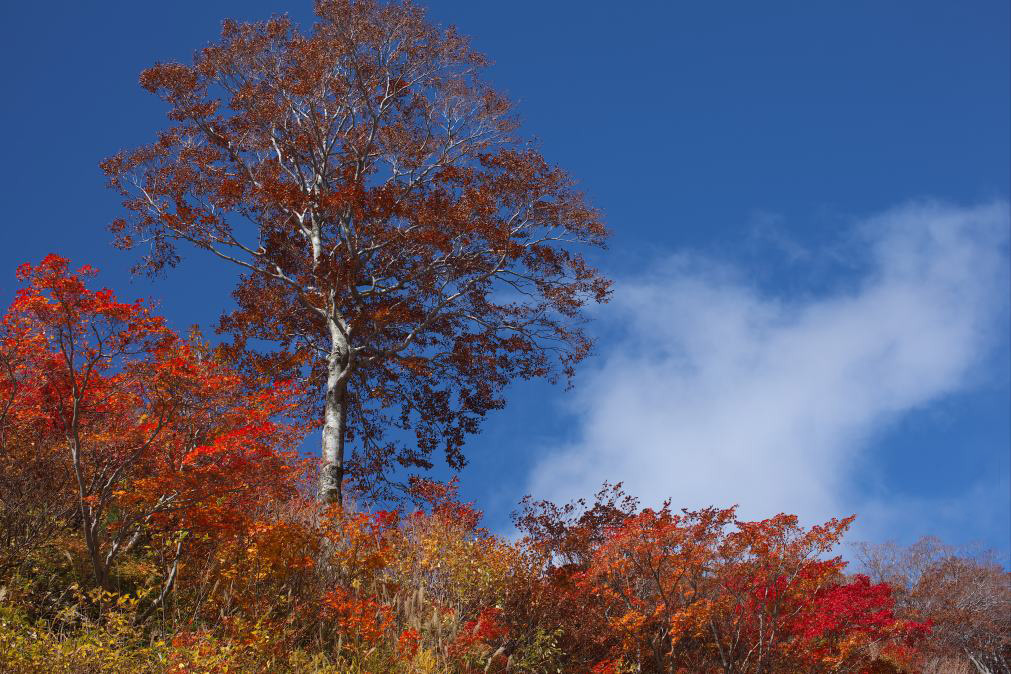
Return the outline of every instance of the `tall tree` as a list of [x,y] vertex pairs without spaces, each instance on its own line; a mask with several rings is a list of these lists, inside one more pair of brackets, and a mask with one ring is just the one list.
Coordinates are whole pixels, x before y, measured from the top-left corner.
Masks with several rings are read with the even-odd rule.
[[[234,336],[234,349],[254,367],[303,376],[312,393],[307,405],[322,416],[321,497],[339,501],[345,477],[361,488],[388,493],[391,468],[430,468],[430,455],[441,446],[450,467],[463,466],[462,444],[487,411],[503,406],[502,389],[514,378],[571,376],[573,365],[587,355],[591,343],[580,327],[582,307],[606,300],[610,284],[573,248],[579,244],[603,247],[607,230],[569,177],[516,134],[518,125],[510,103],[480,79],[487,62],[454,29],[435,26],[410,2],[317,0],[315,27],[304,35],[284,16],[251,25],[225,21],[221,41],[196,53],[193,64],[161,63],[141,73],[141,85],[169,103],[171,124],[153,144],[106,159],[102,167],[124,198],[129,217],[112,223],[120,247],[147,249],[139,266],[153,273],[178,263],[177,242],[187,242],[237,266],[244,273],[234,293],[238,308],[221,322]],[[272,341],[275,352],[254,354],[247,347],[250,339]],[[390,429],[413,430],[412,442]],[[353,441],[354,452],[345,457],[345,441]]]

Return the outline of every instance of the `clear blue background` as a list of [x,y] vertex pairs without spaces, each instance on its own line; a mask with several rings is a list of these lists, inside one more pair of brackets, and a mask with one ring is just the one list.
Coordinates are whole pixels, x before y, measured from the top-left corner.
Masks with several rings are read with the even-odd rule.
[[[1009,195],[1009,4],[1006,0],[806,1],[611,2],[430,0],[430,17],[441,23],[454,23],[496,62],[490,79],[519,103],[527,133],[541,138],[546,156],[575,174],[615,231],[605,267],[616,275],[631,269],[644,254],[687,247],[755,265],[754,224],[771,214],[784,234],[810,248],[832,242],[843,219],[875,212],[922,195],[966,204]],[[217,36],[222,18],[256,19],[284,11],[306,26],[311,22],[310,1],[252,0],[105,2],[5,2],[0,12],[5,87],[2,107],[0,299],[11,296],[15,265],[56,252],[103,269],[102,281],[128,296],[153,296],[179,330],[196,321],[209,330],[229,301],[232,272],[199,255],[190,255],[179,269],[157,283],[129,277],[130,256],[113,250],[105,226],[118,212],[118,198],[104,187],[97,163],[119,149],[145,143],[165,121],[163,104],[136,86],[139,71],[158,60],[189,60],[191,53]],[[889,487],[908,494],[948,493],[982,468],[1006,472],[1009,437],[1007,354],[1002,351],[991,364],[995,376],[983,385],[909,417],[876,443],[889,449],[885,470]],[[489,417],[484,433],[470,442],[471,465],[463,475],[465,492],[487,508],[492,526],[501,527],[524,486],[531,448],[570,432],[563,414],[545,414],[564,391],[535,384],[516,387],[509,409]],[[777,293],[816,289],[833,278],[773,265],[758,280]],[[987,543],[1006,548],[1008,531],[993,531]],[[963,458],[958,462],[931,460],[954,450]]]

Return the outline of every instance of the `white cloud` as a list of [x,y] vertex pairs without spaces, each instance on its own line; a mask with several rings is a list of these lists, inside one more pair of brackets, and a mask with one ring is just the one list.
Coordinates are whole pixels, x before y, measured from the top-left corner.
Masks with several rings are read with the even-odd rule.
[[[856,281],[832,293],[785,299],[764,293],[733,268],[690,255],[675,256],[640,276],[619,281],[612,304],[599,318],[618,335],[603,345],[597,370],[581,373],[573,407],[578,429],[571,444],[548,449],[531,473],[529,493],[557,501],[593,493],[603,480],[624,482],[628,491],[653,504],[671,496],[678,507],[739,504],[744,517],[763,517],[783,511],[797,513],[809,521],[855,512],[861,505],[853,487],[868,464],[864,453],[874,435],[904,414],[968,386],[994,345],[1007,296],[1006,241],[1009,212],[1005,201],[965,209],[931,202],[904,206],[864,221],[856,229],[867,264]],[[888,503],[874,502],[874,512],[884,513]]]

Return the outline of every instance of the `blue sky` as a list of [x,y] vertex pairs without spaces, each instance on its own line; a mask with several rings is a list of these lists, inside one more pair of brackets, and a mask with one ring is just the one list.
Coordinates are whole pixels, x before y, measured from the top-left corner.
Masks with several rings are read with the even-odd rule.
[[[581,369],[573,392],[536,383],[514,386],[509,408],[492,416],[471,444],[463,491],[486,508],[491,525],[501,528],[522,493],[561,498],[590,492],[601,479],[622,480],[649,502],[670,496],[678,506],[737,503],[751,517],[788,509],[809,519],[858,513],[857,538],[909,540],[928,532],[958,543],[978,539],[1007,552],[1009,525],[1008,189],[1009,183],[1009,6],[1006,0],[873,2],[488,2],[433,0],[426,4],[434,21],[455,24],[496,62],[488,76],[520,105],[525,131],[541,139],[545,155],[574,174],[615,232],[609,250],[598,262],[617,282],[616,300],[596,314],[597,355]],[[119,212],[116,196],[105,189],[96,163],[116,150],[146,142],[165,121],[162,104],[136,86],[138,71],[158,60],[183,60],[216,36],[222,17],[252,19],[283,11],[307,25],[311,2],[177,0],[171,3],[3,3],[0,20],[8,28],[2,46],[6,82],[0,203],[6,222],[0,256],[0,294],[11,295],[15,265],[54,252],[103,268],[103,281],[124,294],[156,297],[174,326],[211,325],[228,303],[232,272],[197,254],[157,283],[129,278],[130,257],[111,248],[105,226]]]

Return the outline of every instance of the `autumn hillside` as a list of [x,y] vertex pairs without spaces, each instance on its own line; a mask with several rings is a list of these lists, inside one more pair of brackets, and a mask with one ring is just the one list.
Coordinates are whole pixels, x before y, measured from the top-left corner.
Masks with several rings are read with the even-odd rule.
[[[691,510],[608,483],[571,504],[526,497],[513,515],[516,536],[483,529],[481,503],[466,502],[457,479],[433,479],[463,473],[485,419],[504,408],[515,383],[533,380],[569,386],[596,346],[589,319],[619,291],[605,270],[612,227],[572,175],[542,154],[542,145],[523,133],[515,104],[489,82],[490,60],[453,27],[438,25],[410,0],[314,0],[312,24],[303,28],[285,14],[252,23],[226,19],[219,36],[185,61],[156,62],[140,73],[140,86],[167,114],[131,148],[109,147],[99,167],[113,197],[106,234],[137,273],[160,279],[187,257],[215,267],[232,296],[212,335],[195,327],[183,336],[153,302],[128,299],[75,253],[23,254],[18,269],[0,270],[0,284],[13,298],[0,323],[0,674],[280,673],[807,674],[847,673],[1011,674],[1011,575],[995,556],[926,539],[910,547],[867,545],[843,555],[851,513],[814,525],[788,513],[750,522],[729,502]],[[37,178],[46,198],[15,196],[34,210],[19,226],[63,243],[59,231],[39,224],[40,203],[77,202],[63,186]],[[59,104],[32,102],[26,115],[75,114],[59,72]],[[654,95],[645,88],[614,125],[629,128]],[[963,302],[946,266],[930,264],[951,302]],[[609,171],[629,171],[625,148],[603,147]],[[917,280],[902,257],[901,292],[880,294],[905,298]],[[913,366],[938,349],[917,347]],[[621,145],[653,145],[643,136]],[[999,218],[1000,204],[979,211]],[[662,477],[681,466],[656,467]],[[512,457],[520,447],[494,448]]]
[[196,336],[181,339],[142,303],[123,303],[111,291],[94,286],[92,269],[71,270],[61,257],[17,270],[23,286],[5,316],[0,341],[0,461],[0,670],[7,672],[827,672],[972,671],[1008,671],[1008,574],[998,565],[926,542],[908,550],[865,547],[866,575],[850,575],[837,550],[851,517],[804,529],[790,514],[759,522],[738,521],[734,509],[644,509],[617,487],[605,487],[591,503],[562,505],[527,500],[515,520],[525,537],[513,543],[480,529],[480,511],[456,498],[456,485],[415,479],[400,510],[347,509],[315,499],[315,462],[292,451],[300,434],[295,389],[287,384],[256,387]]

